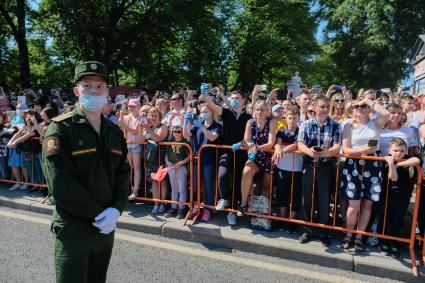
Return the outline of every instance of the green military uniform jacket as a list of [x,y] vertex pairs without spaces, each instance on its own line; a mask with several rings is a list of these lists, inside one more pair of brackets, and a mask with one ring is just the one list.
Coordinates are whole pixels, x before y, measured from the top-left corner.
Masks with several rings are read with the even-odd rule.
[[127,147],[125,139],[121,130],[102,115],[101,121],[100,136],[93,128],[78,105],[73,111],[55,118],[46,131],[43,143],[43,150],[44,170],[49,192],[56,202],[56,208],[54,213],[52,227],[56,235],[63,234],[87,236],[94,235],[100,235],[99,229],[93,226],[94,218],[106,208],[113,207],[122,212],[127,204],[130,178],[130,169],[127,159]]

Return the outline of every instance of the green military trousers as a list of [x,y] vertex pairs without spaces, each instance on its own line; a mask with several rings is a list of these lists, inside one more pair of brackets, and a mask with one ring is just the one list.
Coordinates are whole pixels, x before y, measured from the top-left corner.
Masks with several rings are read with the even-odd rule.
[[60,283],[70,282],[77,283],[105,282],[108,268],[112,252],[114,240],[114,231],[108,235],[100,234],[92,236],[70,235],[72,234],[62,235],[59,233],[55,233],[55,237],[54,258],[56,274],[56,281]]

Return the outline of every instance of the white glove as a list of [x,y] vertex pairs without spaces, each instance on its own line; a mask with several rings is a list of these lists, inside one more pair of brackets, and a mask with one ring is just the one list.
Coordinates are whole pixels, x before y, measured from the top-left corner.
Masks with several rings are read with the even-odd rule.
[[118,219],[120,215],[120,213],[116,208],[110,207],[103,211],[97,216],[95,218],[95,222],[92,222],[94,226],[100,229],[100,233],[105,234],[105,235],[110,233],[115,230]]

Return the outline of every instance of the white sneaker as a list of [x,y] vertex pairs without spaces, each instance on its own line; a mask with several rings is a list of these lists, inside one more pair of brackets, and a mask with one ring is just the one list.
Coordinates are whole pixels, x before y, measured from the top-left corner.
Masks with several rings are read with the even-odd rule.
[[229,212],[227,216],[228,224],[229,225],[233,226],[237,224],[236,220],[237,218],[235,214],[231,212]]
[[14,185],[10,188],[9,187],[9,191],[13,191],[18,189],[22,186],[21,185],[17,183]]
[[165,211],[165,206],[161,204],[158,211],[160,213],[164,213]]
[[223,211],[228,205],[228,201],[225,199],[220,199],[217,204],[216,209],[218,211]]
[[23,191],[28,189],[29,187],[29,185],[25,184],[23,185],[19,188],[19,189]]
[[154,205],[153,209],[152,210],[152,214],[154,214],[158,213],[159,208],[158,205]]

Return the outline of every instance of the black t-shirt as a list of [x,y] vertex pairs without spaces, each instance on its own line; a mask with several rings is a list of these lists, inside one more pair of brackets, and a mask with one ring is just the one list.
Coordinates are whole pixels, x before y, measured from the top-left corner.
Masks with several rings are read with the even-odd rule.
[[242,112],[238,118],[236,112],[233,111],[226,108],[223,108],[221,117],[223,122],[223,128],[222,145],[231,145],[240,142],[244,137],[246,123],[252,118],[248,113]]
[[[389,185],[390,190],[397,192],[400,192],[405,191],[410,189],[414,186],[416,179],[417,174],[416,173],[416,167],[412,167],[414,168],[414,174],[411,178],[409,167],[399,167],[398,166],[397,171],[398,178],[396,182],[392,181],[390,181],[390,187]],[[388,177],[388,165],[385,161],[384,164],[384,170],[383,179],[384,185],[387,185]],[[412,157],[413,156],[406,155],[402,158],[406,160]]]

